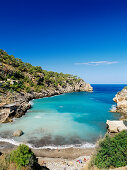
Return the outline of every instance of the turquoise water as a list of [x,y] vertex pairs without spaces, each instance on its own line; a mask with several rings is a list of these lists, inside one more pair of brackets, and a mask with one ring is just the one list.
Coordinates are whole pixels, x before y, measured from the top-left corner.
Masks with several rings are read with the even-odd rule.
[[[117,113],[113,113],[109,112],[110,108],[115,104],[112,100],[116,93],[122,89],[126,85],[92,85],[94,89],[94,92],[77,92],[65,94],[60,95],[47,98],[37,99],[32,101],[33,103],[32,108],[26,114],[26,115],[21,118],[17,119],[12,123],[2,124],[0,126],[0,138],[13,139],[16,141],[28,143],[32,144],[37,147],[57,145],[84,145],[89,143],[94,144],[98,138],[104,135],[106,131],[106,120],[109,119],[109,120],[118,119],[120,115]],[[23,129],[24,135],[20,137],[12,137],[13,132],[18,129]]]

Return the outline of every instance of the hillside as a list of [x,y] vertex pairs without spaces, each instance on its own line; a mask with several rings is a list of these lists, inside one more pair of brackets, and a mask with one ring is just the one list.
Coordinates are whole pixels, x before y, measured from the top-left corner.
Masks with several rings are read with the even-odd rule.
[[73,86],[75,82],[76,83],[78,84],[80,82],[84,80],[82,80],[76,76],[75,76],[68,74],[58,73],[56,72],[43,70],[40,66],[32,66],[31,64],[22,62],[22,60],[14,57],[15,56],[9,55],[5,52],[6,51],[0,50],[0,80],[2,84],[0,91],[2,92],[9,89],[16,91],[29,92],[35,91],[36,92],[41,92],[42,89],[52,88],[56,88],[56,89],[60,87],[60,86],[66,89],[67,85]]
[[0,113],[0,122],[5,122],[12,121],[13,116],[14,117],[19,117],[23,115],[31,106],[30,107],[29,101],[32,99],[38,98],[55,95],[69,92],[82,91],[91,91],[93,90],[91,86],[83,80],[75,76],[68,74],[58,73],[56,72],[43,70],[40,66],[32,66],[32,65],[28,63],[24,63],[21,59],[17,58],[16,58],[12,55],[8,55],[6,51],[0,50]]

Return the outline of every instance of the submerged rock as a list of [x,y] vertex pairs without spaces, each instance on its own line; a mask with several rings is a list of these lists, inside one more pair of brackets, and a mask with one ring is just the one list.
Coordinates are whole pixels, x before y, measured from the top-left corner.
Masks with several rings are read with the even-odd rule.
[[21,130],[16,130],[13,134],[13,136],[19,136],[23,135],[23,131]]
[[122,131],[123,130],[127,130],[127,128],[124,124],[122,120],[115,121],[113,120],[114,121],[107,120],[106,124],[107,124],[108,131],[111,133],[117,133]]

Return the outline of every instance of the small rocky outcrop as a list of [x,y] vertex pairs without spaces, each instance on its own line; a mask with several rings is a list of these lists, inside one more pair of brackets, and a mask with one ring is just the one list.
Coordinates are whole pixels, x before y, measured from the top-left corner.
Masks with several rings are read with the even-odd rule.
[[117,112],[122,113],[123,117],[122,115],[122,119],[127,119],[127,90],[125,87],[124,89],[117,93],[113,99],[113,101],[117,103],[116,109],[115,112]]
[[16,130],[13,134],[13,136],[19,136],[23,135],[23,131],[21,130]]
[[3,123],[12,122],[14,117],[18,118],[19,117],[20,117],[25,114],[26,111],[31,108],[31,104],[24,99],[26,98],[22,98],[22,101],[21,98],[18,99],[20,100],[15,103],[9,104],[6,105],[6,104],[0,107],[0,123]]
[[107,123],[107,126],[108,132],[112,133],[116,133],[120,132],[124,130],[127,130],[127,128],[124,124],[122,120],[117,120],[119,121],[112,120],[114,121],[107,120],[106,125]]

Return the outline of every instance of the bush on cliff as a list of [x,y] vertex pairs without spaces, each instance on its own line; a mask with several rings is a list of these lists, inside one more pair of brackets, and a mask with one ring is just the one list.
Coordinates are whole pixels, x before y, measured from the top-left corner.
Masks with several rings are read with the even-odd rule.
[[36,169],[40,170],[42,169],[38,163],[37,160],[36,156],[34,154],[29,147],[23,144],[21,145],[19,145],[17,149],[13,151],[9,154],[7,155],[5,159],[6,161],[6,166],[8,166],[8,167],[14,164],[17,166],[17,169],[23,169],[21,168],[25,167],[32,170]]
[[127,131],[123,131],[115,135],[115,137],[109,137],[109,135],[106,136],[99,144],[98,152],[97,153],[94,157],[92,161],[92,164],[97,166],[97,167],[101,169],[104,168],[110,168],[126,166],[127,164]]
[[29,165],[30,167],[35,166],[33,165],[37,163],[37,160],[34,154],[29,148],[29,147],[23,144],[22,145],[18,145],[20,146],[15,150],[11,152],[10,157],[10,162],[14,162],[15,163],[19,166],[27,166]]

